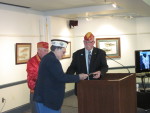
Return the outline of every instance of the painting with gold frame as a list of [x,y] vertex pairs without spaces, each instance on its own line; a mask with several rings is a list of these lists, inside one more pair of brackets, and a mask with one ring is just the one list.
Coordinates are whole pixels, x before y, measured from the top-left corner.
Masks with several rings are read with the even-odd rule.
[[120,38],[118,37],[114,38],[97,38],[96,41],[96,47],[104,50],[105,51],[107,56],[111,58],[120,58],[121,57],[120,46]]
[[27,62],[31,57],[31,43],[16,43],[16,64],[22,64],[27,63]]
[[63,59],[68,58],[72,57],[71,56],[71,42],[69,42],[67,46],[65,56],[64,54]]

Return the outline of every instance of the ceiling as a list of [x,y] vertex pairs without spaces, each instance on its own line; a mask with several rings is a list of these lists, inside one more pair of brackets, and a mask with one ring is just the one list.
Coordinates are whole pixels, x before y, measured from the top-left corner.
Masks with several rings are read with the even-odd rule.
[[[0,4],[5,5],[10,5],[14,7],[21,7],[33,10],[40,11],[46,14],[51,14],[52,11],[53,13],[53,15],[70,19],[84,17],[91,17],[108,16],[117,16],[142,17],[146,17],[150,16],[150,6],[148,5],[150,2],[150,0],[0,0]],[[116,3],[118,7],[113,9],[114,8],[109,8],[112,3]],[[69,11],[68,12],[68,13],[65,12]],[[99,11],[98,9],[99,6]]]

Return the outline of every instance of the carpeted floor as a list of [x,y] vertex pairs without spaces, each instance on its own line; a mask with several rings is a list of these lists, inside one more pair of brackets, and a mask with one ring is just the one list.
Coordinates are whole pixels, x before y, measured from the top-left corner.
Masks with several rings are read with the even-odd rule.
[[[64,102],[62,108],[62,113],[78,113],[78,109],[77,100],[76,96],[72,95],[74,96],[71,96],[67,98],[64,99]],[[137,109],[137,113],[150,113],[150,110],[146,111],[144,109],[138,108]],[[31,113],[31,111],[29,110],[25,112],[22,113]]]

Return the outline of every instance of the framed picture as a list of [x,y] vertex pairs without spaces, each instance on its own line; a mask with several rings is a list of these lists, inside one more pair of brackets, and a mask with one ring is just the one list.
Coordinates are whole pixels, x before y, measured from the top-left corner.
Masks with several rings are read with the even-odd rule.
[[64,54],[63,59],[68,58],[72,57],[71,56],[71,42],[69,42],[67,46],[65,56]]
[[27,63],[27,62],[31,57],[31,43],[16,43],[16,64],[22,64]]
[[120,38],[116,37],[118,38],[97,38],[96,41],[96,47],[102,49],[106,52],[107,56],[111,58],[120,58],[121,57],[120,46]]

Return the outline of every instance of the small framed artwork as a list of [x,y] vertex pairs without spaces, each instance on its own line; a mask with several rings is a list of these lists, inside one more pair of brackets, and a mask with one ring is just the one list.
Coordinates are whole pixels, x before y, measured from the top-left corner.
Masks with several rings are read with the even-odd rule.
[[27,63],[27,62],[31,57],[31,43],[16,43],[16,64],[22,64]]
[[71,56],[71,42],[69,42],[67,46],[65,56],[64,54],[63,59],[68,58],[72,57]]
[[120,58],[121,57],[120,44],[120,38],[116,37],[118,38],[97,38],[96,41],[96,47],[104,50],[105,51],[107,56],[111,58]]

